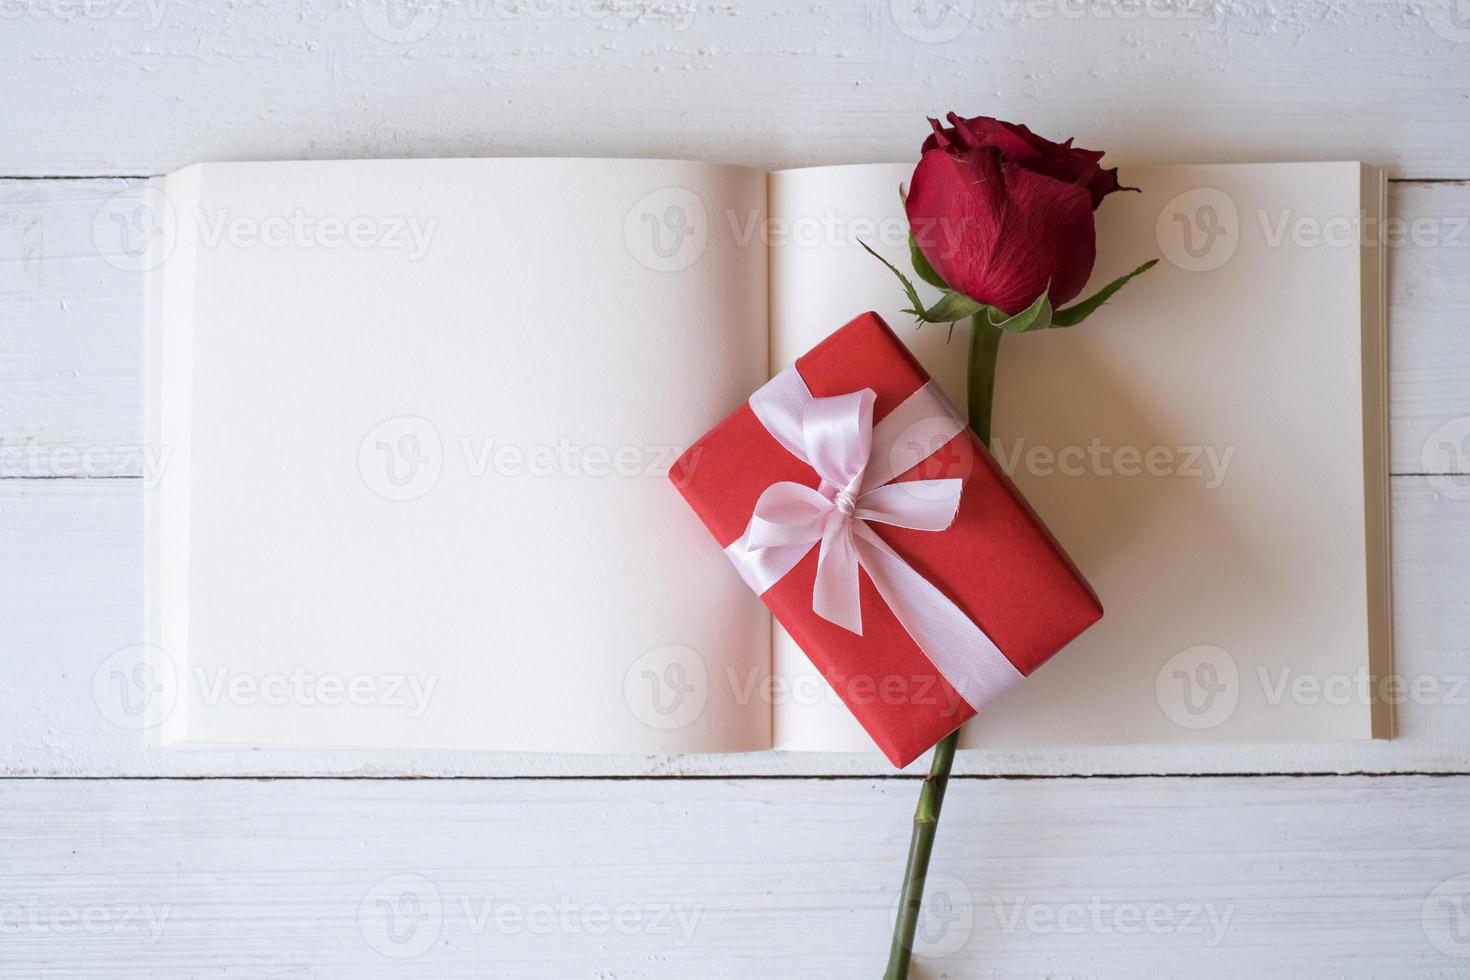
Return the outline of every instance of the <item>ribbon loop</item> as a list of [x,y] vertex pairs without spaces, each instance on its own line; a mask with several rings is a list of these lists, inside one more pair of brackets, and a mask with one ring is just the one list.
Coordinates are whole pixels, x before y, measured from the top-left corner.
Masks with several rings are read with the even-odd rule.
[[974,709],[1021,677],[1018,671],[974,622],[875,533],[870,522],[935,533],[949,528],[958,512],[964,481],[956,478],[893,482],[964,430],[965,424],[932,382],[923,386],[874,426],[875,392],[870,389],[815,399],[795,369],[787,369],[751,397],[751,410],[782,446],[812,467],[821,481],[817,487],[786,481],[774,483],[761,493],[743,536],[725,550],[750,586],[760,594],[786,576],[815,546],[819,549],[811,606],[820,618],[862,636],[860,569],[866,571],[883,600],[928,659]]
[[838,491],[853,493],[857,490],[868,462],[872,444],[872,419],[875,394],[870,388],[848,394],[825,398],[813,398],[802,415],[802,436],[807,459],[826,484]]

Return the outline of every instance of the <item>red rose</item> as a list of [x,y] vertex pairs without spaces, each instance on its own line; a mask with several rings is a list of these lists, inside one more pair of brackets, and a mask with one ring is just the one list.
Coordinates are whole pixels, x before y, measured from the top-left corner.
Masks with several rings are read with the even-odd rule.
[[923,145],[923,155],[911,179],[906,208],[915,241],[930,265],[951,289],[1011,315],[1026,309],[1047,289],[1054,308],[1076,297],[1090,276],[1096,253],[1093,211],[1106,195],[1120,189],[1116,170],[1099,166],[1103,153],[1052,142],[1034,134],[1027,127],[985,117],[965,120],[950,112],[948,128],[931,119],[933,131]]

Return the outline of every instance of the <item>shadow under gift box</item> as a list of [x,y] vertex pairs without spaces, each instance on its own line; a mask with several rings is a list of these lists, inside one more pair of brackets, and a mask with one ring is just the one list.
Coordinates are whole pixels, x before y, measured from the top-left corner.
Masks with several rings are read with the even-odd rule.
[[[945,531],[920,531],[873,522],[868,525],[919,574],[939,589],[980,627],[1022,676],[1028,675],[1103,615],[1097,596],[973,431],[968,427],[893,482],[960,477],[964,481],[957,516]],[[863,632],[860,636],[816,615],[812,597],[819,553],[815,545],[793,570],[762,594],[762,599],[894,765],[905,766],[976,713],[908,635],[864,571],[859,574]],[[742,537],[761,492],[780,480],[818,487],[818,474],[774,439],[746,402],[693,445],[672,469],[677,487],[723,549]],[[928,381],[929,376],[881,318],[871,311],[849,322],[796,361],[796,368],[814,398],[842,395],[870,387],[875,393],[874,426]]]

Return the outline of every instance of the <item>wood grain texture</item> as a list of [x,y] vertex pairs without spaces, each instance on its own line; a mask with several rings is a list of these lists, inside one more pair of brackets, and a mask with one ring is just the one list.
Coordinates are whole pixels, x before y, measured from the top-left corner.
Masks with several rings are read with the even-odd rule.
[[11,139],[0,146],[0,176],[157,174],[199,160],[468,155],[667,156],[779,165],[904,159],[914,151],[914,120],[952,108],[976,108],[1077,137],[1083,144],[1126,149],[1120,159],[1161,163],[1290,159],[1368,159],[1403,177],[1463,177],[1470,150],[1470,33],[1452,0],[886,0],[825,4],[786,0],[309,0],[299,3],[18,0],[7,5],[0,40],[0,89],[6,92]]
[[[126,727],[105,673],[140,659],[130,648],[142,643],[142,489],[140,480],[0,479],[0,536],[6,558],[0,565],[0,688],[0,775],[149,776],[350,774],[363,776],[698,775],[888,774],[892,771],[881,756],[767,753],[670,757],[531,755],[463,752],[255,751],[152,750],[141,731]],[[1412,685],[1399,709],[1398,737],[1391,741],[1196,747],[1182,745],[962,752],[956,771],[970,773],[1047,774],[1265,772],[1470,772],[1470,665],[1465,656],[1465,637],[1470,635],[1470,567],[1464,543],[1470,539],[1470,493],[1444,493],[1430,477],[1398,477],[1393,481],[1397,673]]]
[[[872,977],[884,957],[913,796],[911,783],[797,780],[780,782],[465,782],[0,782],[1,961],[6,976],[114,980],[227,976],[373,979],[378,977],[743,980],[754,976],[832,978]],[[1325,980],[1464,977],[1470,950],[1470,841],[1449,831],[1470,807],[1470,784],[1463,780],[1331,778],[967,781],[950,789],[920,941],[919,977]]]

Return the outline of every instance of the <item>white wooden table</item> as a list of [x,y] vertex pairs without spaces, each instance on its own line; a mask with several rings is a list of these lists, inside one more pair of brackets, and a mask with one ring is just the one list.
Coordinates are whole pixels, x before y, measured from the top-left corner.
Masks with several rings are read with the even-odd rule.
[[480,0],[402,8],[367,0],[279,4],[158,0],[0,0],[0,885],[0,976],[131,977],[875,977],[880,973],[917,782],[868,757],[551,758],[439,753],[154,752],[97,706],[93,675],[113,652],[141,642],[141,287],[117,230],[96,219],[114,195],[138,195],[138,179],[199,160],[361,156],[624,155],[720,159],[768,166],[910,158],[927,112],[993,112],[1139,162],[1361,158],[1390,168],[1391,213],[1428,231],[1391,252],[1394,576],[1398,673],[1432,682],[1437,694],[1404,704],[1392,743],[983,752],[962,757],[940,833],[921,977],[1467,977],[1470,958],[1470,228],[1470,5],[1322,0],[950,0],[818,4],[751,0]]

